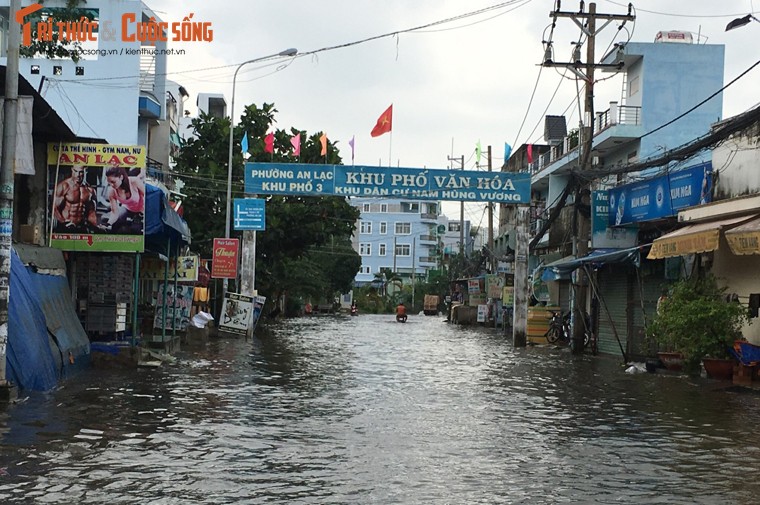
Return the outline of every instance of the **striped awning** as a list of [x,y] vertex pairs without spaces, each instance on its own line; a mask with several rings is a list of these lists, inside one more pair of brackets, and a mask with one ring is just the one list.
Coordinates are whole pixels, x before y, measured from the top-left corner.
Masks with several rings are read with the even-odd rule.
[[726,231],[725,236],[732,252],[736,255],[741,255],[760,254],[760,218],[756,218],[739,226]]
[[689,225],[674,231],[655,240],[647,257],[649,259],[660,259],[688,254],[710,252],[718,249],[721,230],[747,221],[758,216],[743,216],[731,218]]

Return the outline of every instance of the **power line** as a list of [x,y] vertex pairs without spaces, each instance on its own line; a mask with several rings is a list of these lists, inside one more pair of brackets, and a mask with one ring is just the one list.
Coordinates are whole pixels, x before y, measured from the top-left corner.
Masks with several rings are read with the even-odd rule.
[[[354,41],[331,46],[327,46],[319,49],[298,53],[292,59],[315,55],[319,53],[350,47],[385,38],[394,37],[400,34],[424,30],[424,29],[457,21],[517,4],[522,4],[515,8],[523,6],[533,0],[509,0],[504,2],[473,11],[414,27],[386,33]],[[241,63],[234,63],[235,64],[222,65],[201,69],[197,69],[159,73],[151,74],[155,76],[166,76],[170,75],[192,73],[205,71],[223,69],[230,69],[238,67]],[[139,78],[141,75],[133,75],[129,76],[118,76],[82,79],[76,81],[93,81],[130,79]],[[67,82],[75,82],[73,81],[63,80]]]

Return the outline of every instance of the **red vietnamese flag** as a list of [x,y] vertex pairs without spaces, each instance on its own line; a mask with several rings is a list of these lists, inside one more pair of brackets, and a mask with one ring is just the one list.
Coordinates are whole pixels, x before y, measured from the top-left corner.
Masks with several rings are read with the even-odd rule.
[[392,131],[392,113],[393,105],[391,104],[383,113],[378,119],[377,123],[371,132],[371,136],[376,137],[388,132]]
[[274,133],[270,133],[265,136],[264,142],[265,140],[265,146],[264,151],[267,153],[273,153],[274,147]]

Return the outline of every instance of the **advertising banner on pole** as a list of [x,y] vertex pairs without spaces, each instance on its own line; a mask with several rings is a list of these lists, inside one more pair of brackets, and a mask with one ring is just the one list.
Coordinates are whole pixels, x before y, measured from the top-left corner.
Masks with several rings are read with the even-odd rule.
[[239,239],[214,238],[211,276],[213,278],[222,278],[233,279],[237,277],[239,260]]
[[50,247],[69,251],[108,252],[144,252],[145,201],[145,177],[146,155],[145,146],[127,146],[103,144],[69,143],[49,143],[47,156],[49,181],[52,195],[51,208]]

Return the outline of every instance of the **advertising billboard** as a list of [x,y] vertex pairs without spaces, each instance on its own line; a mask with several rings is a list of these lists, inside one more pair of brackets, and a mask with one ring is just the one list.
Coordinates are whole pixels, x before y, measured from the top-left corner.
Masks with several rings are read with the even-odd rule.
[[103,144],[69,143],[50,143],[48,147],[48,169],[51,192],[51,214],[50,247],[70,251],[109,252],[142,252],[144,248],[145,208],[145,173],[146,155],[144,146],[126,146]]

